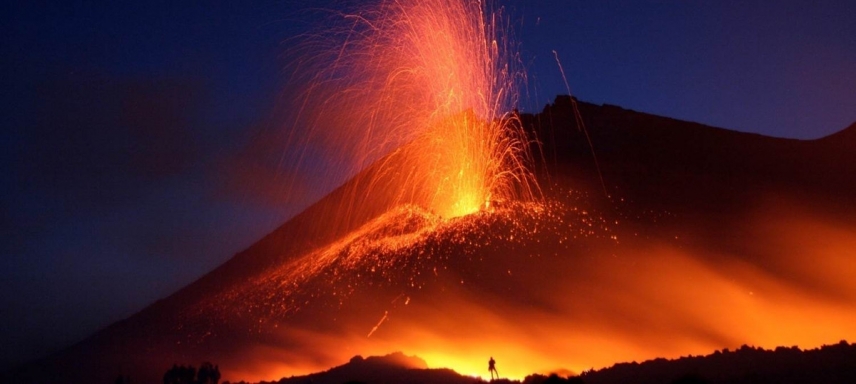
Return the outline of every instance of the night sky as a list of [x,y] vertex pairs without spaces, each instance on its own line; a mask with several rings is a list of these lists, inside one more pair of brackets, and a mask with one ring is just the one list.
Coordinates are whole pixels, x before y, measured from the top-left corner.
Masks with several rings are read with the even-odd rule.
[[[282,167],[273,153],[286,150],[268,142],[266,152],[256,147],[262,134],[282,127],[277,118],[288,93],[286,68],[293,39],[332,13],[316,10],[336,8],[331,1],[210,2],[203,4],[150,1],[121,4],[5,2],[0,9],[3,120],[0,144],[0,325],[0,370],[68,345],[166,296],[221,264],[324,194],[324,190],[309,183],[283,197]],[[574,94],[582,99],[726,128],[781,137],[812,139],[833,133],[856,121],[856,2],[827,1],[814,5],[752,1],[702,2],[504,1],[530,81],[519,108],[535,112],[566,90],[551,50],[557,51]]]

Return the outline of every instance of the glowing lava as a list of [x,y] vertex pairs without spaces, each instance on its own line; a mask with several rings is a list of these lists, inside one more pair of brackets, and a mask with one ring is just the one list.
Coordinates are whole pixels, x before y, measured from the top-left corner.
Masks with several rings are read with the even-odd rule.
[[[520,378],[531,372],[575,371],[626,361],[700,353],[747,343],[768,347],[798,343],[808,347],[856,334],[853,273],[837,273],[848,261],[794,241],[801,252],[790,258],[778,257],[776,237],[790,238],[796,225],[775,230],[776,236],[763,236],[751,261],[677,241],[670,227],[657,228],[653,210],[631,216],[639,226],[616,228],[626,211],[580,202],[570,182],[560,178],[542,194],[530,170],[529,141],[512,109],[516,100],[515,84],[523,79],[501,30],[502,17],[479,2],[466,0],[400,0],[338,16],[341,27],[308,42],[293,71],[303,83],[288,144],[297,165],[315,171],[325,163],[328,187],[340,187],[261,243],[233,262],[254,261],[239,273],[224,265],[230,279],[181,310],[176,339],[210,354],[212,345],[242,342],[242,351],[215,356],[230,363],[234,379],[268,379],[320,370],[347,361],[352,355],[380,355],[399,350],[422,357],[432,366],[448,366],[464,373],[484,376],[487,356],[496,356],[502,377]],[[852,245],[856,236],[848,230],[837,238],[826,232],[830,243]],[[815,271],[800,267],[806,259],[817,260]],[[763,215],[763,223],[784,215]]]
[[[529,143],[515,115],[509,113],[516,102],[516,85],[524,75],[515,69],[516,57],[509,54],[508,40],[501,34],[501,12],[492,12],[480,1],[458,0],[428,0],[424,1],[383,1],[375,6],[340,16],[338,27],[302,46],[306,51],[296,65],[297,78],[305,81],[294,120],[293,135],[288,146],[303,151],[295,157],[300,167],[320,156],[329,167],[330,186],[340,185],[343,177],[349,177],[373,164],[378,167],[378,176],[369,189],[355,192],[345,216],[367,209],[381,212],[401,204],[415,204],[446,218],[462,216],[489,207],[492,201],[530,199],[538,193],[530,169]],[[395,162],[383,159],[392,153],[396,156]]]

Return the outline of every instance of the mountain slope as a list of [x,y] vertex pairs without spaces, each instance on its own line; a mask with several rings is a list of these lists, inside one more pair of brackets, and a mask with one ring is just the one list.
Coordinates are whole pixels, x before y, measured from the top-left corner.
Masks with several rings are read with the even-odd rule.
[[[499,202],[488,211],[449,220],[413,205],[390,206],[396,191],[372,186],[396,184],[398,175],[368,169],[211,273],[171,296],[57,354],[11,373],[13,378],[50,382],[87,382],[112,380],[118,373],[129,374],[137,381],[157,381],[162,371],[176,363],[218,362],[227,380],[259,380],[317,371],[358,354],[382,354],[397,350],[422,356],[431,367],[449,367],[465,374],[483,374],[485,358],[496,354],[502,373],[514,377],[560,369],[575,371],[626,361],[679,356],[746,344],[770,347],[798,344],[806,348],[856,336],[856,289],[851,250],[856,248],[856,188],[853,144],[847,144],[853,128],[824,140],[800,141],[740,133],[607,106],[578,103],[593,147],[576,125],[570,98],[560,97],[540,114],[520,116],[524,125],[540,142],[537,175],[543,191],[543,202]],[[371,190],[371,205],[356,211],[363,195]]]

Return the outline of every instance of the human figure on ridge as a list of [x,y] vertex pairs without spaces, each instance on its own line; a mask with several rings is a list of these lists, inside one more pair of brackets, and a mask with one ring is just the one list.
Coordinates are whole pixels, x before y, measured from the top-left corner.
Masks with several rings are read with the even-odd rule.
[[499,375],[497,370],[495,366],[496,363],[492,356],[488,362],[489,366],[489,371],[491,375],[491,380],[494,380],[494,375],[496,379],[499,379]]

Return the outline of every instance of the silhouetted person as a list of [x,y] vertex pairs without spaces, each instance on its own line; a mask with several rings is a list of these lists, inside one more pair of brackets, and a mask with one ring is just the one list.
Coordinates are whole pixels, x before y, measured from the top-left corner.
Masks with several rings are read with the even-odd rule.
[[499,378],[498,372],[495,366],[496,363],[492,356],[488,362],[489,366],[489,371],[491,375],[491,380],[494,380],[494,375],[496,379],[500,379]]

